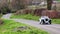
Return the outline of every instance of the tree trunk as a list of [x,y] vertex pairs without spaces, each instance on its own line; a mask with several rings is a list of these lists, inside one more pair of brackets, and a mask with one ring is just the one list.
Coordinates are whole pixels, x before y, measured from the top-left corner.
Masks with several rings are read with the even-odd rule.
[[47,0],[47,9],[50,10],[51,10],[52,4],[52,0]]

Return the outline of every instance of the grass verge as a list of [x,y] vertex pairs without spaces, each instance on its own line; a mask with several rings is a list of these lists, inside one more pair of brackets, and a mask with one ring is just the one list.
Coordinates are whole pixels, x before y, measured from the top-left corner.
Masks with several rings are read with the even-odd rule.
[[0,19],[2,16],[2,14],[0,14]]
[[15,18],[19,19],[19,18],[31,20],[35,20],[38,21],[39,17],[40,16],[35,16],[31,14],[26,14],[24,15],[12,15],[11,18]]
[[59,24],[60,24],[60,19],[52,19],[52,23]]
[[[4,24],[0,25],[0,34],[48,34],[48,33],[42,30],[36,29],[38,28],[33,27],[20,23],[10,20],[3,20],[4,22]],[[12,31],[16,28],[22,26],[27,26],[31,28],[24,31],[23,30],[21,31]]]

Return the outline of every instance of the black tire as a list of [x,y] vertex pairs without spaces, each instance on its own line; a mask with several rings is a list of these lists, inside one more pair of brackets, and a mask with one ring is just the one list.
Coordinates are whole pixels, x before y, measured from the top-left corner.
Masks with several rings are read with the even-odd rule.
[[49,24],[51,24],[51,20],[49,20]]
[[41,24],[45,24],[44,20],[43,20],[39,23]]

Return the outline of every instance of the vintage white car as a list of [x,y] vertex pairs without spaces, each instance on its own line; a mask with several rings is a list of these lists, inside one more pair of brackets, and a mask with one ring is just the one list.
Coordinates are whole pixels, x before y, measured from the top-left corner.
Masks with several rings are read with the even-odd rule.
[[51,24],[51,19],[47,16],[41,16],[41,18],[39,20],[40,24]]

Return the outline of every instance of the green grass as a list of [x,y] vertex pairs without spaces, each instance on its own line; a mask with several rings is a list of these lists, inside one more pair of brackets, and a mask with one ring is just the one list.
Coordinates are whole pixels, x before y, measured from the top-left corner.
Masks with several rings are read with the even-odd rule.
[[[12,15],[11,18],[19,18],[17,19],[21,18],[25,19],[34,20],[38,21],[40,17],[38,16],[34,16],[31,14],[27,14],[25,15]],[[52,19],[52,23],[59,24],[60,24],[60,19]]]
[[0,14],[0,19],[2,16],[2,14]]
[[[1,25],[0,26],[0,34],[48,34],[48,33],[42,30],[38,29],[34,27],[32,27],[28,25],[20,23],[10,20],[2,20],[5,22]],[[15,28],[20,27],[22,26],[27,26],[31,29],[28,29],[24,31],[23,30],[21,31],[14,31]]]
[[60,19],[52,19],[52,23],[59,24],[60,24]]
[[15,18],[19,19],[20,18],[32,20],[36,20],[36,22],[39,18],[39,16],[35,16],[31,14],[26,14],[24,15],[12,15],[11,18]]
[[60,1],[60,0],[56,0],[59,1]]

